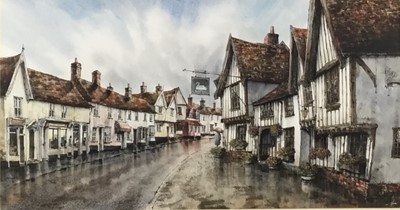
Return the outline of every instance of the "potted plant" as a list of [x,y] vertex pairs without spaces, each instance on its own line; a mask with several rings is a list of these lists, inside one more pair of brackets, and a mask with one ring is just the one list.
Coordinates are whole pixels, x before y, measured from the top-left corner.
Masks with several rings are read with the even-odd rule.
[[238,139],[232,139],[230,142],[230,146],[234,148],[236,150],[244,150],[248,145],[249,144],[245,141]]
[[293,155],[295,154],[295,150],[294,147],[283,147],[279,149],[277,153],[278,156],[283,158],[283,160],[287,162],[292,161]]
[[267,158],[266,162],[269,168],[272,169],[276,169],[279,165],[281,163],[281,159],[277,157],[273,157],[271,156]]
[[259,132],[259,127],[257,126],[249,126],[249,130],[248,131],[251,136],[258,136]]
[[226,150],[224,149],[226,148],[220,147],[213,147],[210,152],[211,152],[212,156],[213,155],[215,156],[213,157],[220,158],[224,155]]
[[314,165],[307,161],[302,161],[299,166],[300,173],[301,177],[302,180],[309,181],[315,179],[315,175],[317,174],[318,170],[318,168]]
[[323,160],[331,156],[331,153],[327,148],[317,147],[316,155],[318,159]]
[[273,124],[270,128],[270,132],[271,136],[275,137],[279,137],[282,133],[282,127],[278,124],[274,125]]
[[257,159],[257,157],[253,154],[249,152],[245,152],[243,155],[243,160],[244,160],[246,164],[250,164],[255,162]]

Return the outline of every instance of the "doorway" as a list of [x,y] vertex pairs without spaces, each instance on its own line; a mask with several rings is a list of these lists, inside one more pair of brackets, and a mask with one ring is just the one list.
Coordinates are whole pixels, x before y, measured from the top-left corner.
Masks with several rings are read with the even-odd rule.
[[20,162],[25,162],[25,152],[24,137],[23,132],[22,134],[23,130],[21,128],[20,131],[19,135],[20,151],[19,150],[20,157]]
[[268,129],[264,129],[261,133],[260,137],[259,152],[259,160],[262,161],[266,160],[270,155],[270,154],[272,151],[273,147],[275,147],[276,143],[276,138],[272,136],[271,137],[270,130]]
[[34,134],[35,136],[34,130],[29,130],[29,159],[34,160],[35,147]]

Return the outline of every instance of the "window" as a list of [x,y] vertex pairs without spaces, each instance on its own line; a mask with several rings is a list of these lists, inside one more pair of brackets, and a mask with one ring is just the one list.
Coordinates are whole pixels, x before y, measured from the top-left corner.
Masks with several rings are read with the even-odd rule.
[[161,132],[161,128],[160,124],[157,124],[157,132]]
[[122,110],[118,110],[118,120],[122,120]]
[[234,110],[240,109],[240,104],[239,89],[239,85],[233,85],[235,86],[231,86],[230,89],[231,106],[231,109]]
[[49,115],[50,117],[54,117],[54,111],[55,105],[53,104],[48,105],[50,106],[49,109]]
[[97,142],[97,129],[98,128],[94,127],[92,129],[92,142]]
[[9,155],[12,156],[18,156],[18,139],[20,139],[20,141],[23,141],[24,138],[23,129],[22,127],[10,127],[9,130]]
[[203,121],[205,121],[205,115],[202,115]]
[[147,121],[147,115],[148,114],[144,113],[144,119],[143,117],[144,121]]
[[328,146],[327,135],[317,135],[315,138],[315,143],[314,147],[316,148],[318,147],[328,149]]
[[105,127],[104,130],[104,135],[103,142],[106,143],[111,143],[111,127]]
[[246,139],[246,125],[241,125],[237,127],[236,134],[236,138],[239,140],[245,141]]
[[138,114],[139,116],[138,112],[135,112],[135,121],[138,121],[139,117]]
[[99,117],[99,108],[97,104],[94,105],[93,116],[95,117]]
[[62,106],[62,111],[61,116],[62,118],[66,118],[67,108],[66,106]]
[[111,119],[112,117],[112,109],[110,106],[108,109],[108,118]]
[[127,115],[128,120],[131,120],[131,111],[128,111],[128,117]]
[[214,128],[214,125],[212,124],[210,124],[210,130],[211,132]]
[[173,117],[174,115],[174,109],[172,107],[170,111],[170,116]]
[[153,115],[151,114],[149,114],[149,121],[152,122],[153,120]]
[[21,115],[21,106],[22,98],[20,97],[14,97],[14,116],[16,117],[20,117]]
[[155,129],[154,126],[149,126],[149,133],[150,137],[154,137],[155,133]]
[[178,113],[178,115],[180,115],[181,117],[182,113],[182,107],[178,107],[178,111],[177,109]]
[[268,103],[268,104],[261,105],[260,107],[261,115],[261,119],[269,118],[273,118],[274,116],[273,104],[272,103]]
[[158,108],[159,110],[159,114],[162,114],[163,110],[163,107],[159,106]]
[[[294,127],[290,128],[283,129],[284,133],[284,143],[285,147],[289,147],[294,148]],[[290,156],[289,157],[289,162],[294,162],[294,154]]]
[[288,97],[290,98],[286,98],[284,101],[285,107],[285,116],[287,117],[295,115],[294,114],[294,110],[293,99],[292,97]]
[[58,149],[58,136],[59,132],[58,128],[48,128],[48,139],[49,145],[51,149]]
[[312,95],[312,91],[311,84],[306,84],[304,87],[304,98],[305,104],[303,105],[307,106],[312,104],[313,100]]
[[339,103],[339,67],[337,66],[332,69],[328,72],[326,73],[325,78],[326,107],[331,110],[337,109],[340,108],[336,105]]
[[392,154],[392,158],[400,158],[400,127],[396,127],[398,128],[393,128],[393,139]]

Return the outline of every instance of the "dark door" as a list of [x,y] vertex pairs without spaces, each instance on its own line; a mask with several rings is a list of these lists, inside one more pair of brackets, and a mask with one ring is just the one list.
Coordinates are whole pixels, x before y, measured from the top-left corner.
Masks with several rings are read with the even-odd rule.
[[261,133],[260,138],[259,153],[259,157],[260,161],[266,160],[266,159],[268,156],[268,144],[270,133],[269,135],[269,130],[263,130]]
[[24,136],[22,132],[24,131],[21,129],[19,129],[19,133],[20,149],[19,153],[20,155],[20,162],[25,162],[25,153]]
[[30,130],[29,133],[29,157],[32,161],[34,158],[35,147],[34,138],[34,130]]

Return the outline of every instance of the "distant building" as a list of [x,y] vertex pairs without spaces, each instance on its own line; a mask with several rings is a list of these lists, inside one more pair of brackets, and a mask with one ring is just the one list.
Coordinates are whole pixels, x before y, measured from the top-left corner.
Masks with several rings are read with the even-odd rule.
[[214,107],[209,107],[205,105],[205,100],[201,98],[200,104],[198,108],[200,116],[199,117],[199,121],[202,126],[201,131],[201,135],[213,135],[214,133],[214,128],[219,128],[223,129],[224,127],[222,121],[221,123],[222,115],[222,109],[216,107],[216,103],[214,101],[213,106]]

